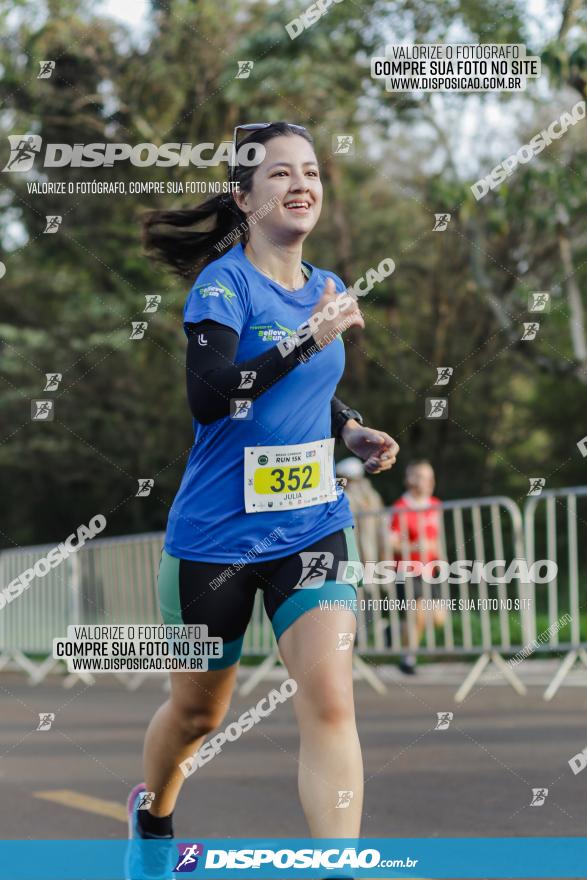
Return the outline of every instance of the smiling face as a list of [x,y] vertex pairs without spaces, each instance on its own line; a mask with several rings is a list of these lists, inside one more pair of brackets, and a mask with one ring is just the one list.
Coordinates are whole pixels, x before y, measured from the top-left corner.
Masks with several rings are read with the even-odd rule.
[[263,161],[255,170],[252,180],[252,190],[248,193],[235,193],[234,197],[239,207],[247,216],[264,213],[268,204],[274,204],[273,208],[249,227],[250,238],[258,236],[275,242],[286,244],[304,239],[314,227],[319,219],[322,203],[322,188],[316,156],[310,143],[304,138],[297,135],[275,137],[264,144],[266,151]]

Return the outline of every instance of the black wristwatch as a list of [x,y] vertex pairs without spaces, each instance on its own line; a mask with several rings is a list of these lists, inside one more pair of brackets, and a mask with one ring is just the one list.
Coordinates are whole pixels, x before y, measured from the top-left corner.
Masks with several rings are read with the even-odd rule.
[[345,408],[336,413],[333,421],[334,435],[337,439],[341,437],[341,433],[344,426],[349,420],[354,419],[362,425],[363,423],[363,418],[359,412],[350,408]]

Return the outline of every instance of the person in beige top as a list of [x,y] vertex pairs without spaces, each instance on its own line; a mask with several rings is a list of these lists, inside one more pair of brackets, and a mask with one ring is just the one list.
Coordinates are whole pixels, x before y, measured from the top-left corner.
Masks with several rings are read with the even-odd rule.
[[344,490],[355,518],[355,528],[359,555],[362,562],[375,562],[386,559],[390,548],[390,542],[386,518],[383,514],[384,502],[365,474],[364,464],[359,458],[347,457],[336,464],[336,476],[346,481]]

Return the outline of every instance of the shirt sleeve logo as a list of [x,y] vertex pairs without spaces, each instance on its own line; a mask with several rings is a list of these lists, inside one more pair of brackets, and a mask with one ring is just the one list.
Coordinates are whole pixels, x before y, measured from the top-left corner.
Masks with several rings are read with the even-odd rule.
[[222,296],[229,301],[235,298],[236,294],[227,287],[217,280],[214,284],[199,285],[195,288],[202,298],[213,297],[220,297]]

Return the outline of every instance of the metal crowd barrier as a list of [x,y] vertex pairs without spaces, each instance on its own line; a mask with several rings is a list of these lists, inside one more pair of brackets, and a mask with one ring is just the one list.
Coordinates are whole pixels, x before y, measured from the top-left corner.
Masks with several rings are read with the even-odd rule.
[[[373,530],[375,518],[383,522],[387,537],[386,558],[417,561],[427,565],[429,576],[418,580],[407,576],[403,585],[398,570],[394,581],[382,584],[365,583],[363,602],[359,603],[357,648],[361,655],[371,657],[409,652],[421,656],[478,656],[454,698],[462,701],[491,662],[519,694],[525,693],[525,686],[503,657],[503,653],[513,653],[527,643],[533,631],[532,608],[526,607],[531,595],[526,580],[515,580],[510,586],[498,582],[514,559],[524,559],[522,518],[518,506],[509,498],[497,496],[445,502],[418,510],[415,514],[404,507],[391,507],[377,514],[356,514],[357,541],[362,544],[362,531],[369,527]],[[453,583],[432,560],[444,561],[447,568],[459,560],[477,564],[477,571],[469,583],[464,575],[461,583]],[[491,571],[497,582],[492,586],[480,568],[493,560],[504,560]],[[430,609],[434,602],[444,601],[445,607],[422,611],[413,609],[418,598]],[[408,607],[404,610],[396,606],[402,598]],[[519,612],[514,610],[515,599],[520,602]]]
[[[162,532],[91,540],[42,577],[34,578],[28,588],[0,609],[0,669],[10,664],[26,670],[31,684],[39,684],[61,661],[52,657],[52,638],[66,637],[68,624],[91,624],[160,623],[156,590],[157,571],[164,536]],[[0,589],[44,557],[55,545],[50,544],[0,552]],[[137,687],[145,676],[120,673],[120,678],[130,687]],[[66,684],[71,685],[77,677],[89,683],[95,679],[89,674],[79,673],[66,677]]]
[[[19,596],[15,597],[0,610],[0,670],[12,663],[28,673],[31,684],[38,684],[56,664],[52,657],[52,638],[65,632],[63,628],[72,617],[73,578],[72,573],[73,562],[70,556],[67,561],[52,570],[41,580],[33,580],[31,586]],[[0,589],[4,588],[16,577],[34,565],[37,560],[45,556],[53,545],[44,545],[0,552]],[[40,664],[30,660],[31,655],[44,657]]]
[[[587,667],[587,633],[581,619],[581,611],[587,599],[587,487],[574,487],[563,489],[542,491],[540,495],[530,497],[526,503],[524,513],[526,552],[529,563],[538,558],[547,558],[556,562],[559,568],[558,577],[542,588],[538,586],[532,591],[535,602],[536,618],[547,620],[547,626],[542,626],[542,633],[548,637],[544,643],[539,640],[534,650],[564,653],[564,659],[545,693],[545,700],[551,700],[578,659]],[[561,629],[556,624],[566,617],[570,618],[569,624]]]
[[[526,650],[567,654],[545,697],[552,697],[578,658],[587,666],[586,641],[582,638],[580,612],[582,602],[581,577],[586,568],[584,527],[587,515],[577,516],[577,504],[587,502],[587,486],[549,492],[528,499],[523,519],[516,502],[501,496],[450,501],[421,511],[414,519],[405,508],[390,507],[376,513],[355,513],[357,543],[363,563],[433,557],[447,562],[505,560],[505,565],[493,570],[496,583],[479,578],[479,583],[450,583],[446,578],[435,585],[406,576],[404,586],[377,574],[358,591],[358,622],[355,657],[357,671],[379,692],[387,690],[377,672],[378,662],[409,650],[424,657],[472,657],[476,660],[454,698],[462,701],[491,662],[519,694],[525,693],[525,686],[504,656]],[[52,658],[52,638],[66,635],[68,624],[159,623],[156,589],[157,572],[164,535],[160,532],[106,539],[96,537],[43,577],[34,579],[27,590],[0,609],[0,669],[9,665],[24,670],[35,685],[62,662]],[[240,692],[249,693],[280,658],[259,591],[243,647],[243,656],[264,658],[260,666],[253,667]],[[539,586],[518,579],[507,585],[496,581],[514,559],[527,560],[528,565],[543,557],[559,562],[558,580]],[[0,552],[0,589],[48,553],[53,544]],[[424,601],[436,598],[461,602],[461,609],[444,611],[438,629],[430,612],[419,619],[412,607],[417,589]],[[148,674],[116,673],[128,688],[137,688]],[[565,610],[571,617],[570,630],[554,631],[553,626]],[[79,678],[91,683],[93,676],[82,673],[65,677],[66,686]],[[523,604],[519,610],[509,610],[507,603],[517,599]],[[404,612],[396,606],[403,592],[408,609]],[[547,640],[537,639],[537,624],[541,632],[548,630]]]

